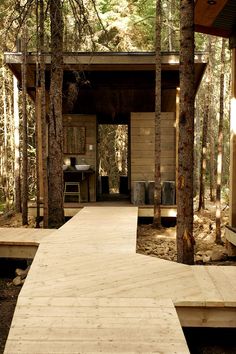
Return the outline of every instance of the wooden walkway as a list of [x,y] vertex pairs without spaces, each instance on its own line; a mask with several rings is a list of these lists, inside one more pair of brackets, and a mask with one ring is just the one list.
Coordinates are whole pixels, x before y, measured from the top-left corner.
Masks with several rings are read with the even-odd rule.
[[37,251],[39,245],[43,238],[51,234],[53,230],[49,229],[43,229],[21,228],[17,228],[11,227],[13,228],[0,228],[0,258],[21,258],[26,259],[28,258],[33,259]]
[[82,210],[61,228],[42,240],[27,278],[19,297],[4,354],[67,354],[90,353],[151,353],[182,354],[189,353],[182,330],[181,325],[190,326],[211,326],[236,327],[236,267],[188,266],[134,253],[136,249],[137,207],[89,207]]

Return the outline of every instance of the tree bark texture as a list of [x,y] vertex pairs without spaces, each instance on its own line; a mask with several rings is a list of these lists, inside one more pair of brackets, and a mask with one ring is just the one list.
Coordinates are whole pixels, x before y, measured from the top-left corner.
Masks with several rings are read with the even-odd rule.
[[3,175],[2,183],[3,181],[3,186],[5,201],[5,209],[9,211],[10,205],[10,199],[9,186],[8,165],[8,131],[7,127],[8,125],[7,108],[7,104],[6,83],[6,70],[4,66],[2,68],[2,90],[3,110],[3,131],[4,135],[3,146]]
[[48,168],[48,123],[46,117],[46,101],[45,78],[45,71],[44,48],[44,5],[44,1],[40,0],[39,29],[39,75],[40,89],[41,87],[40,94],[40,117],[41,121],[37,123],[41,125],[42,156],[43,191],[44,213],[43,224],[44,228],[48,228]]
[[49,184],[48,211],[48,226],[51,228],[59,228],[64,222],[63,193],[63,135],[62,112],[62,95],[63,73],[63,30],[62,7],[61,1],[57,0],[50,0],[51,39],[51,72],[50,95],[49,120],[49,167],[49,175],[48,179]]
[[200,157],[200,150],[199,148],[201,144],[201,112],[200,105],[197,105],[195,109],[195,142],[194,159],[195,163],[194,174],[194,192],[193,190],[194,197],[199,194],[199,190],[200,172],[200,162],[201,164]]
[[36,19],[36,33],[37,31],[36,38],[37,48],[36,71],[36,80],[35,78],[36,83],[35,84],[36,88],[35,107],[35,133],[36,155],[36,228],[40,228],[40,168],[42,168],[43,167],[39,165],[40,159],[39,157],[41,153],[40,148],[41,148],[39,140],[40,140],[39,133],[40,129],[41,115],[41,103],[39,98],[40,94],[39,95],[40,90],[39,85],[40,87],[39,72],[39,57],[40,53],[39,48],[40,46],[39,27],[40,8],[38,0],[36,0],[36,7],[35,11]]
[[194,264],[194,249],[193,226],[193,182],[194,158],[193,154],[194,148],[194,100],[195,96],[194,85],[194,30],[193,26],[194,20],[194,1],[186,0],[181,0],[180,15],[180,106],[179,129],[178,149],[177,200],[177,261],[181,263],[190,264]]
[[203,117],[202,130],[202,138],[201,151],[200,164],[199,185],[199,200],[198,211],[202,210],[200,209],[205,209],[205,184],[206,174],[207,154],[207,150],[208,132],[209,110],[209,84],[210,76],[208,71],[208,80],[206,89],[205,104]]
[[221,63],[220,86],[220,110],[219,121],[218,134],[217,169],[217,174],[216,197],[216,235],[215,242],[219,244],[222,242],[221,237],[221,189],[223,158],[222,160],[223,152],[223,129],[224,107],[224,90],[225,86],[224,83],[225,61],[225,44],[226,40],[222,38],[221,59]]
[[[210,200],[215,203],[215,196],[216,192],[215,179],[215,138],[214,125],[215,117],[214,108],[212,105],[212,101],[209,106],[209,116],[208,129],[209,145],[210,149],[209,153],[210,157],[209,158],[209,162],[210,196]],[[213,71],[216,64],[215,60],[216,50],[215,46],[216,44],[216,38],[209,36],[209,62],[208,66],[209,76],[209,96],[212,97],[215,95],[213,93],[215,89],[213,81]]]
[[22,115],[23,135],[22,158],[22,224],[24,225],[28,224],[28,134],[27,113],[27,104],[26,100],[27,90],[26,91],[27,83],[27,67],[26,36],[26,29],[24,29],[23,48],[22,72]]
[[21,191],[20,170],[20,146],[19,125],[19,98],[18,81],[14,75],[13,79],[13,83],[14,99],[13,103],[14,109],[14,172],[15,186],[14,190],[15,193],[14,198],[15,208],[16,212],[21,212]]
[[209,136],[210,154],[210,159],[209,166],[210,164],[209,173],[210,192],[210,198],[211,202],[215,202],[216,187],[214,186],[216,185],[215,180],[215,142],[215,136],[213,124],[213,119],[210,119],[209,124]]
[[161,227],[161,172],[160,168],[161,162],[161,35],[162,15],[161,0],[157,0],[156,7],[156,58],[155,57],[156,63],[156,71],[155,94],[155,177],[154,200],[154,213],[153,224],[157,227]]

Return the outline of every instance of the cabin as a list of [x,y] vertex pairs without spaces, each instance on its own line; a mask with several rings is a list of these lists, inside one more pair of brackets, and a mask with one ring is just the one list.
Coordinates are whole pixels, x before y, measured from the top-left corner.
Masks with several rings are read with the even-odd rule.
[[[153,204],[152,194],[154,177],[154,127],[155,93],[155,53],[105,53],[64,53],[63,104],[64,147],[64,169],[65,183],[80,181],[81,191],[78,202],[86,203],[101,200],[118,200],[121,195],[136,204]],[[163,185],[167,181],[172,189],[172,196],[163,200],[163,204],[175,204],[174,186],[176,175],[176,122],[178,111],[179,63],[179,56],[175,53],[162,53],[162,86],[161,151],[161,173]],[[127,143],[126,170],[119,177],[119,187],[115,194],[109,190],[109,175],[102,174],[100,168],[99,149],[102,143],[99,131],[105,125],[110,125],[114,128],[119,125],[126,127],[127,135],[126,145]],[[30,52],[27,56],[27,90],[32,99],[37,102],[37,92],[35,83],[37,56]],[[5,53],[5,61],[16,77],[21,81],[21,75],[22,53]],[[204,72],[207,60],[205,55],[196,53],[195,58],[195,89],[197,90]],[[45,53],[46,73],[46,89],[49,90],[51,56]],[[70,198],[70,191],[65,188],[66,193]],[[78,164],[82,170],[76,170]],[[42,175],[41,177],[41,192],[42,196]],[[150,188],[151,193],[147,193]]]

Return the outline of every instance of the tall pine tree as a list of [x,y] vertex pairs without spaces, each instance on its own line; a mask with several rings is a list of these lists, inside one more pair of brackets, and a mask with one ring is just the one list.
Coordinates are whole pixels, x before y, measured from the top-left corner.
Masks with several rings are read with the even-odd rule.
[[194,97],[195,97],[194,82],[194,1],[185,0],[181,0],[180,13],[180,105],[179,126],[178,149],[177,192],[177,261],[181,263],[190,264],[194,264],[194,249],[193,226],[193,173],[194,165],[193,161],[194,141]]

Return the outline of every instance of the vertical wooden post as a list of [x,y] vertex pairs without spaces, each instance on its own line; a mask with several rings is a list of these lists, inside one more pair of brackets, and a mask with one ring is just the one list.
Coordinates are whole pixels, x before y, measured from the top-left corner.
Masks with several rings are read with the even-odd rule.
[[231,109],[231,116],[230,129],[231,133],[230,140],[230,209],[229,222],[231,227],[236,227],[236,48],[232,48],[232,86]]

